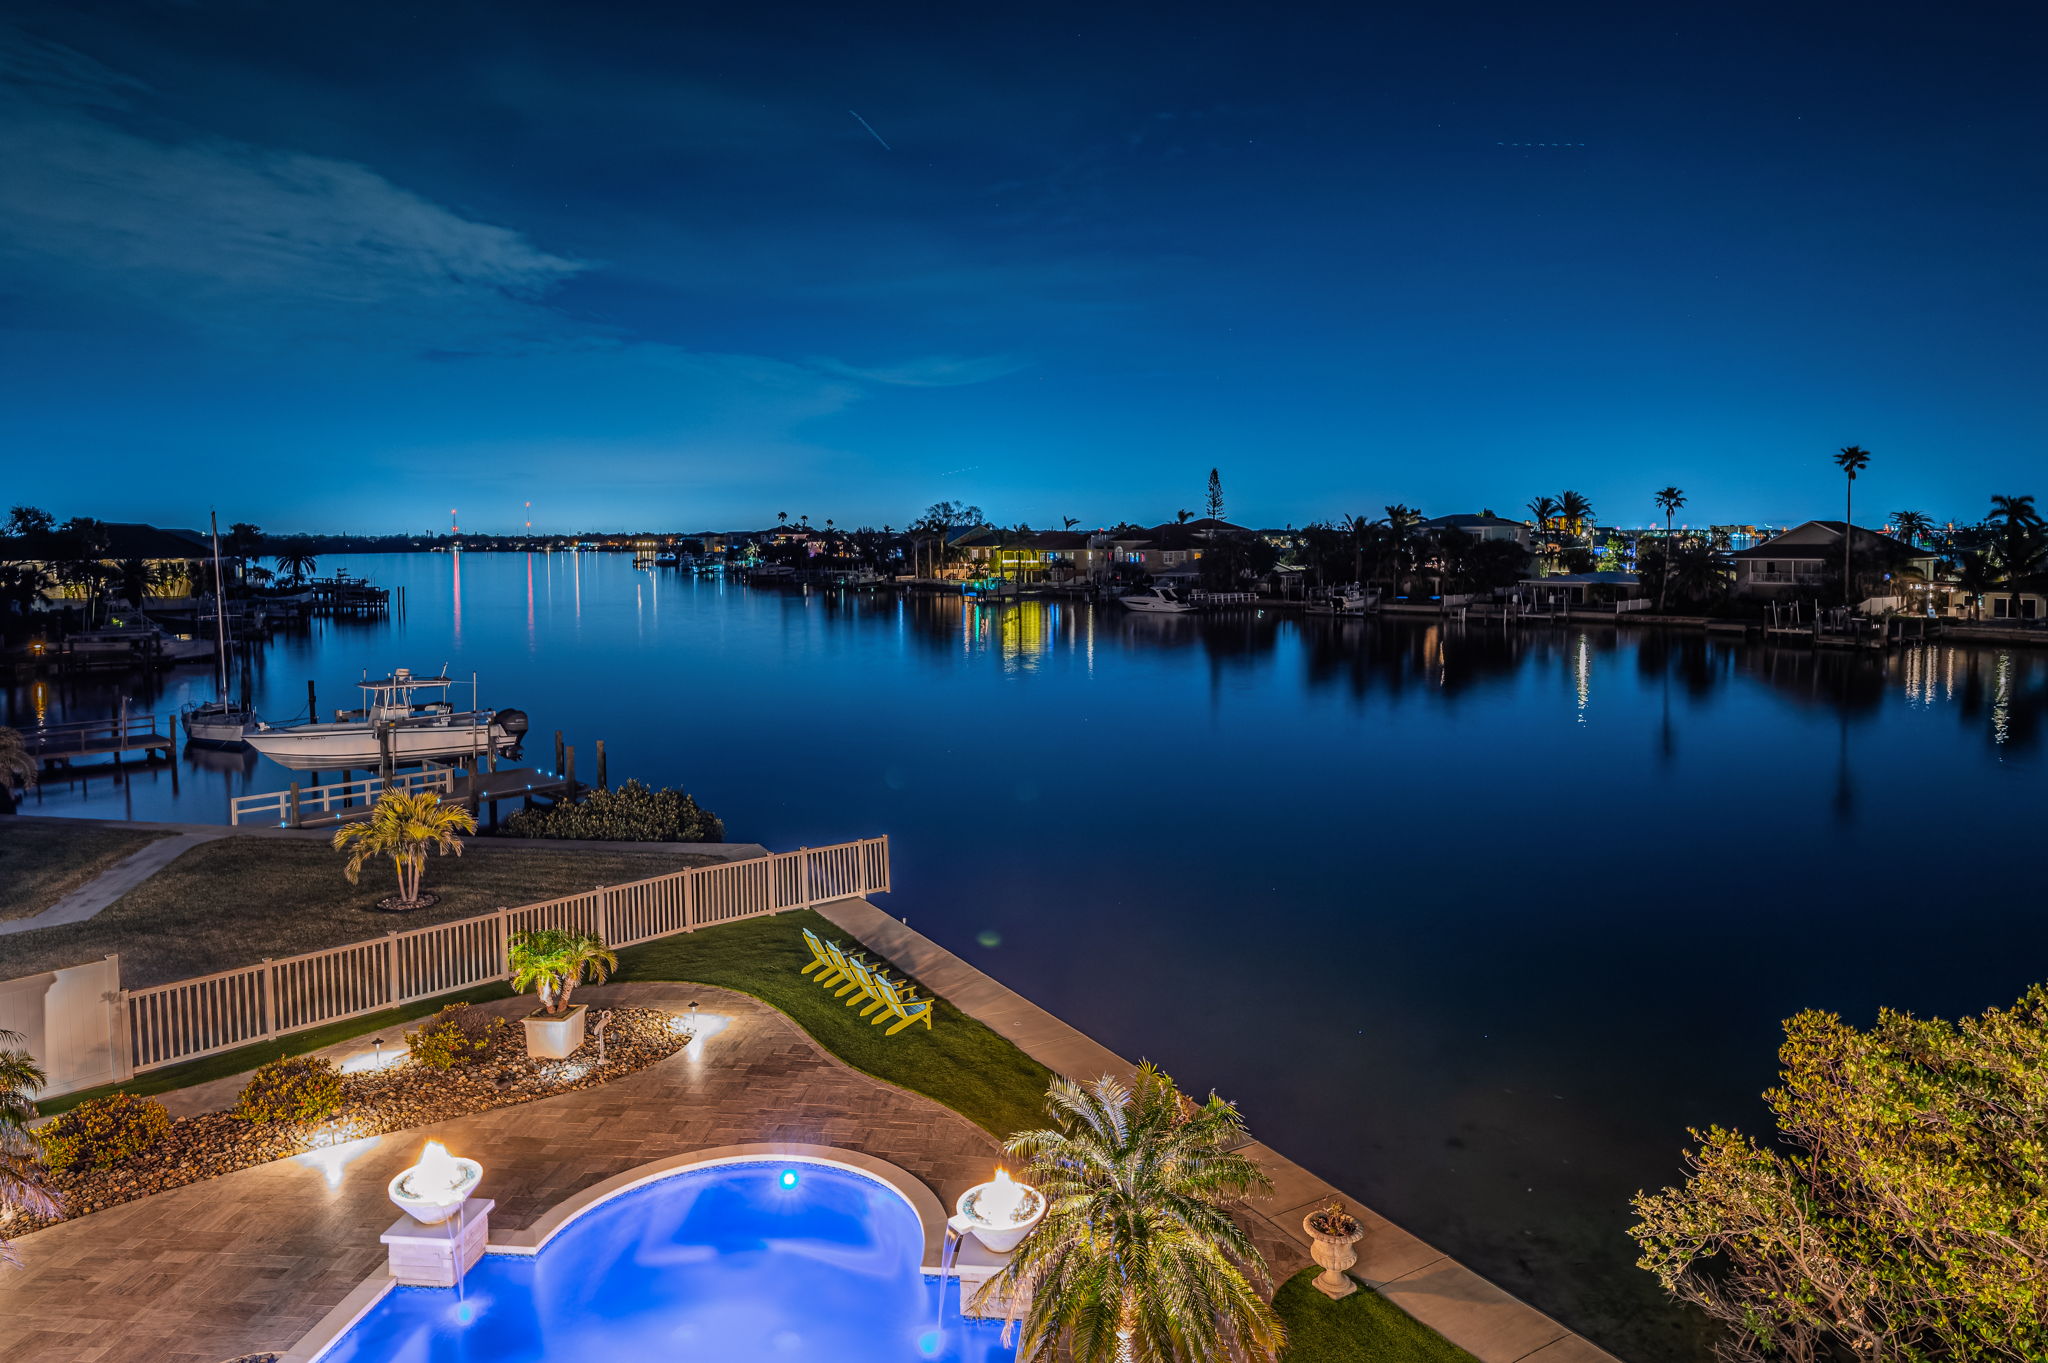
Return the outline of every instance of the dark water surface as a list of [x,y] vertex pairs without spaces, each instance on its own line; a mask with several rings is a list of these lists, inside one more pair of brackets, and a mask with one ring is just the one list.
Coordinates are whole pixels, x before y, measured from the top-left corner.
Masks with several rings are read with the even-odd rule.
[[[1939,646],[1857,658],[1604,627],[1520,631],[1277,617],[1148,618],[1086,605],[810,595],[637,570],[621,555],[478,555],[325,559],[406,591],[407,611],[378,622],[323,621],[272,642],[254,662],[258,708],[278,718],[301,711],[310,677],[325,708],[353,702],[349,683],[396,666],[481,673],[485,702],[529,711],[540,766],[559,727],[588,763],[592,739],[608,740],[611,775],[686,785],[742,838],[781,848],[889,833],[898,889],[884,906],[1125,1054],[1158,1059],[1188,1088],[1214,1087],[1242,1105],[1260,1136],[1478,1270],[1633,1360],[1696,1360],[1705,1351],[1632,1263],[1627,1196],[1673,1179],[1688,1124],[1758,1125],[1782,1017],[1814,1005],[1866,1022],[1880,1004],[1950,1015],[2008,1001],[2044,972],[2048,935],[2024,856],[2040,823],[2048,654]],[[167,769],[47,785],[30,811],[224,822],[229,794],[280,787],[289,777],[268,762],[186,754],[174,785]],[[6,723],[105,713],[118,683],[10,689]],[[162,710],[211,691],[202,667],[130,699]]]

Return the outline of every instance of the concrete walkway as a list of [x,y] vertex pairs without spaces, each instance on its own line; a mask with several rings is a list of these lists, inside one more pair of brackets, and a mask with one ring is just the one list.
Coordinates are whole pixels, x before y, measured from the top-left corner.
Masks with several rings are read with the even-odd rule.
[[924,1182],[947,1205],[990,1172],[999,1152],[988,1133],[947,1108],[861,1074],[831,1057],[784,1015],[745,996],[695,984],[646,983],[581,989],[579,1002],[660,1006],[679,1013],[694,999],[719,1027],[677,1055],[610,1084],[263,1165],[145,1198],[22,1237],[15,1244],[25,1266],[0,1273],[0,1358],[56,1363],[216,1363],[248,1353],[287,1349],[384,1262],[378,1236],[395,1219],[384,1188],[431,1137],[484,1165],[483,1195],[496,1200],[492,1233],[524,1229],[570,1195],[653,1160],[722,1146],[761,1142],[819,1145],[859,1151],[899,1166]]
[[43,911],[29,918],[0,921],[0,935],[77,923],[94,916],[191,848],[227,835],[233,830],[225,828],[209,828],[198,831],[187,831],[153,841],[68,894]]
[[[1352,1274],[1484,1363],[1617,1363],[1614,1357],[1379,1215],[1260,1142],[1245,1151],[1262,1166],[1274,1185],[1272,1193],[1254,1204],[1254,1234],[1279,1281],[1307,1260],[1309,1241],[1301,1222],[1309,1212],[1339,1197],[1366,1227]],[[1132,1073],[1136,1066],[865,900],[843,900],[821,907],[819,912],[870,949],[884,957],[1054,1071],[1075,1080]]]

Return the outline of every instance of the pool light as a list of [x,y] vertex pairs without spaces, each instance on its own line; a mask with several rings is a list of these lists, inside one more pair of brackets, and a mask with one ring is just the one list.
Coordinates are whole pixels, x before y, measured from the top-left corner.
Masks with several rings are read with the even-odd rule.
[[794,1169],[784,1169],[779,1176],[780,1185],[785,1189],[792,1189],[796,1187],[799,1181],[799,1176]]

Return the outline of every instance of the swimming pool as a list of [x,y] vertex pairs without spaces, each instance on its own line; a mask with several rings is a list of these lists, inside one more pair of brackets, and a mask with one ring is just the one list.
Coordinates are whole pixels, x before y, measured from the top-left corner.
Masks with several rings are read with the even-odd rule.
[[1000,1322],[965,1321],[958,1315],[957,1284],[948,1284],[945,1324],[935,1332],[939,1285],[921,1273],[925,1237],[917,1215],[894,1188],[841,1166],[787,1160],[720,1164],[683,1170],[621,1194],[586,1211],[533,1255],[489,1253],[469,1272],[462,1290],[395,1286],[320,1357],[323,1363],[613,1363],[644,1359],[701,1360],[705,1363],[780,1363],[827,1358],[840,1363],[1010,1363],[1014,1352],[1000,1344]]

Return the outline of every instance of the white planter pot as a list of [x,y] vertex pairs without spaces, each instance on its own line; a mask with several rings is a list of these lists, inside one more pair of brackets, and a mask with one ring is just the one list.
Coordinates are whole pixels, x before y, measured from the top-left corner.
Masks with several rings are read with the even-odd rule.
[[1356,1291],[1359,1285],[1345,1274],[1356,1263],[1357,1257],[1353,1247],[1358,1239],[1362,1238],[1363,1230],[1348,1236],[1330,1236],[1317,1231],[1310,1223],[1316,1213],[1312,1213],[1303,1220],[1304,1231],[1310,1236],[1312,1259],[1325,1270],[1314,1279],[1314,1286],[1332,1300],[1340,1299]]
[[574,1005],[567,1013],[558,1016],[536,1013],[523,1018],[528,1056],[537,1059],[560,1059],[568,1057],[584,1044],[587,1009],[585,1005]]

